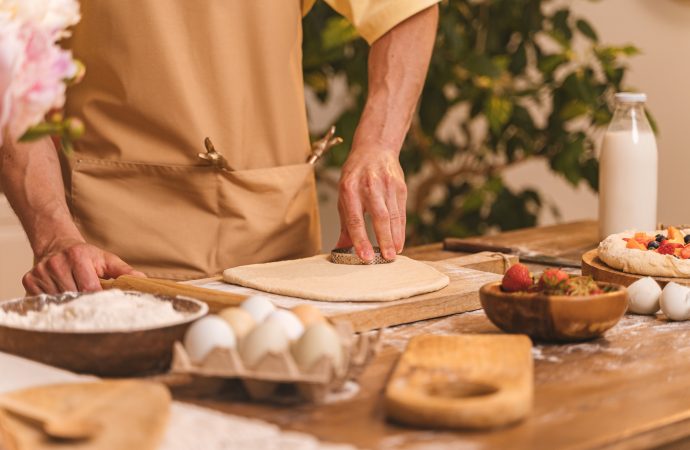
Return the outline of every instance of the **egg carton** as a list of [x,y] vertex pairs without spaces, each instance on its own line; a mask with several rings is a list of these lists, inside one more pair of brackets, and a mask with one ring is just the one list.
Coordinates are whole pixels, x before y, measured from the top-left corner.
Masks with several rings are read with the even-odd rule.
[[350,323],[340,321],[332,324],[340,337],[343,350],[343,367],[340,371],[335,367],[332,358],[325,355],[320,358],[307,370],[300,370],[289,349],[280,353],[268,352],[252,367],[247,367],[243,362],[236,348],[215,348],[199,363],[193,363],[181,342],[175,342],[170,372],[174,374],[182,374],[240,380],[251,398],[255,400],[271,400],[275,398],[278,386],[286,384],[294,385],[300,398],[315,403],[323,403],[329,393],[339,391],[348,380],[356,380],[381,347],[382,330],[365,334],[355,334]]

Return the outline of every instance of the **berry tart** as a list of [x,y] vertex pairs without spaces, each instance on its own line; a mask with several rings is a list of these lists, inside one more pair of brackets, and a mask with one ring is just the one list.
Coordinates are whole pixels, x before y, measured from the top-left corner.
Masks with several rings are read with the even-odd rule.
[[672,226],[665,230],[650,232],[629,231],[611,235],[601,242],[598,249],[598,257],[609,266],[615,269],[630,273],[648,276],[673,277],[690,277],[690,230],[681,230]]

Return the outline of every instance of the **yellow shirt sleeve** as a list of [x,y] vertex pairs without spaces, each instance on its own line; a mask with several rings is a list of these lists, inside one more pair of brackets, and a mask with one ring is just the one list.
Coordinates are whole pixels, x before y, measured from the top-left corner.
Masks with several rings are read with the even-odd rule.
[[[364,39],[371,44],[387,32],[406,19],[431,6],[441,1],[439,0],[325,0],[332,8],[349,20]],[[304,4],[306,11],[311,8],[315,0],[306,0]]]

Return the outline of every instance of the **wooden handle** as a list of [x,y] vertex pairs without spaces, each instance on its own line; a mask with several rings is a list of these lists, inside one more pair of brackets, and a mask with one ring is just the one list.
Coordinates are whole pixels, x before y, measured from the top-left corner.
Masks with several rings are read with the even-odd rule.
[[516,253],[513,248],[501,246],[471,242],[457,238],[446,238],[444,241],[444,250],[457,251],[471,253],[476,253],[486,251],[509,254]]
[[221,309],[231,306],[238,306],[248,297],[243,295],[217,291],[160,279],[137,277],[129,275],[123,275],[114,280],[102,280],[101,284],[104,289],[108,289],[115,288],[125,290],[132,290],[160,295],[171,296],[185,296],[197,299],[203,301],[208,304],[211,312],[215,312]]

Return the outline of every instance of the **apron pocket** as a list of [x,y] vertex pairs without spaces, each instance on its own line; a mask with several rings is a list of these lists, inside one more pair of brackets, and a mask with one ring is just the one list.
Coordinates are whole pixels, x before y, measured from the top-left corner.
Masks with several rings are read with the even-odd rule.
[[314,170],[314,166],[309,163],[269,168],[223,172],[220,192],[222,224],[220,235],[221,249],[233,249],[230,253],[219,255],[221,268],[226,268],[246,264],[312,256],[320,251],[320,229]]
[[202,278],[215,266],[217,237],[219,232],[218,172],[211,167],[201,166],[161,165],[103,160],[77,160],[72,173],[71,204],[75,219],[86,240],[119,256],[129,264],[151,276],[176,279]]
[[313,165],[303,164],[227,172],[208,166],[169,165],[119,161],[77,160],[72,171],[71,205],[75,220],[87,241],[119,256],[128,263],[150,276],[173,279],[201,278],[219,273],[226,268],[239,265],[310,256],[320,252],[320,227]]

